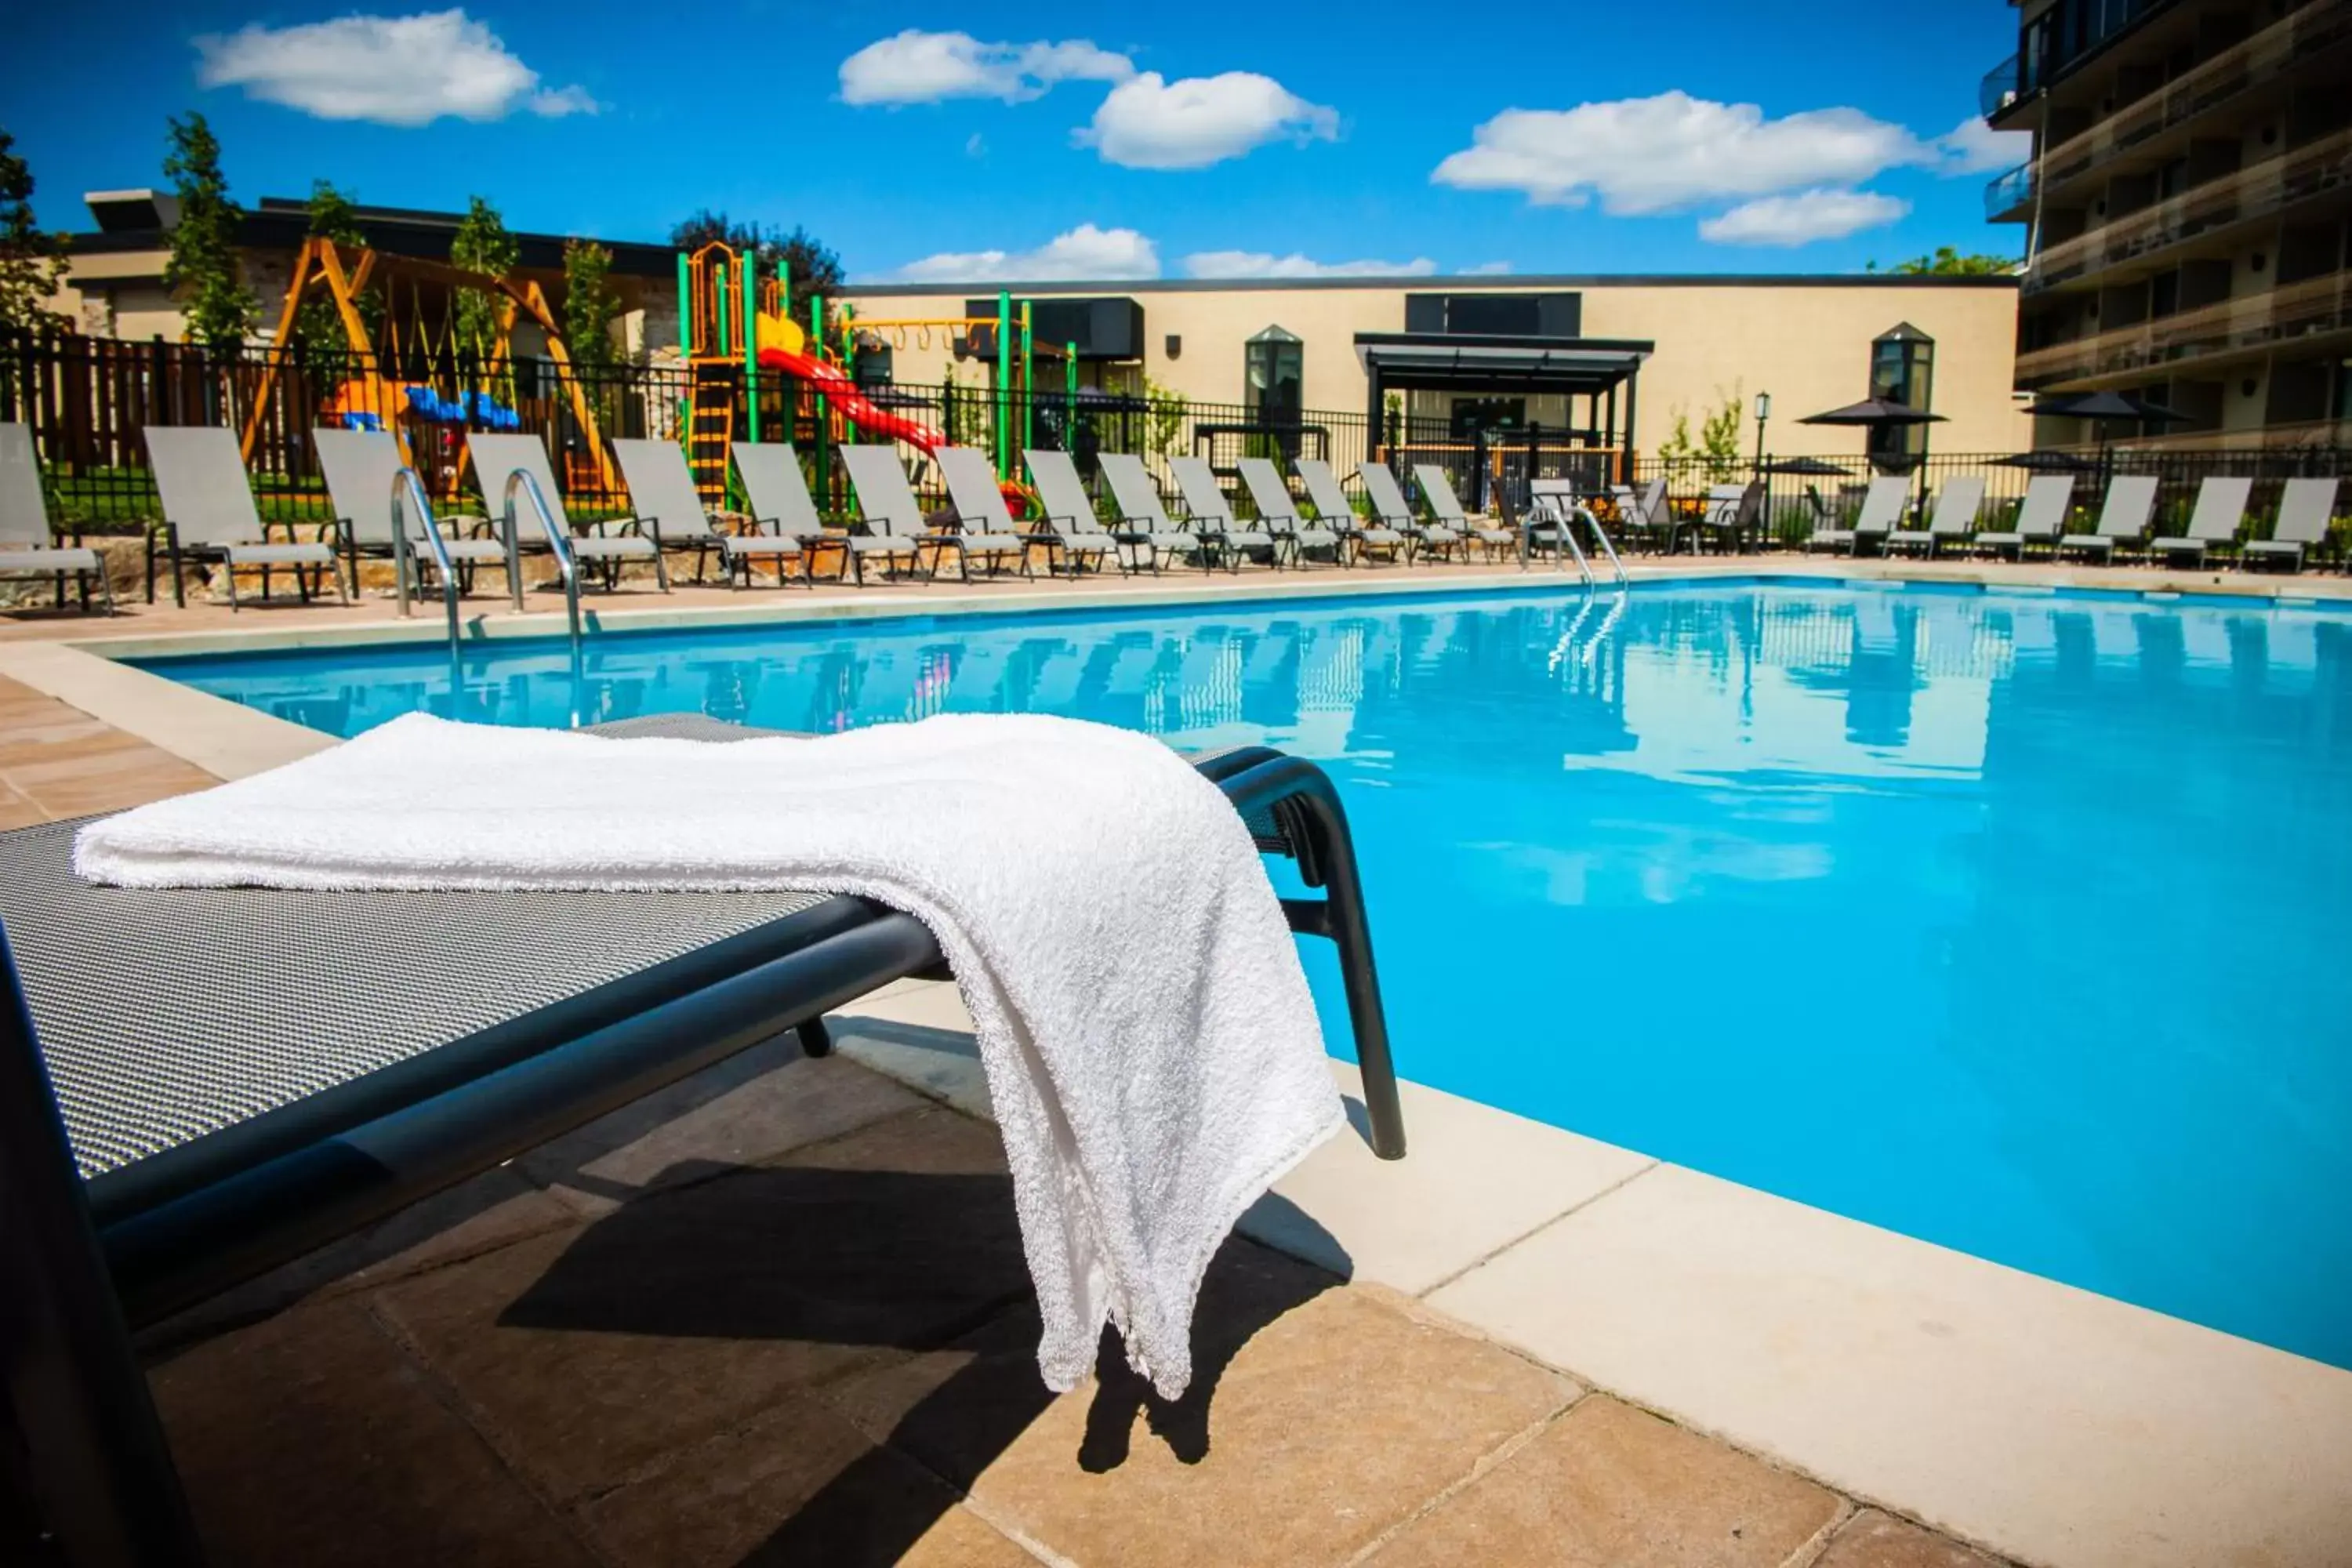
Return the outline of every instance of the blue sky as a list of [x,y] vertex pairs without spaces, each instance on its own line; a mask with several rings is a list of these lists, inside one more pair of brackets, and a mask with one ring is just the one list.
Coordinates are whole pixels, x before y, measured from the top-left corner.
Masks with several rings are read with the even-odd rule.
[[237,196],[300,195],[327,177],[370,203],[450,209],[478,191],[517,228],[654,241],[697,206],[814,231],[858,279],[1293,275],[1351,266],[1444,272],[1846,271],[1948,246],[2013,252],[2021,231],[1982,222],[1981,187],[2024,150],[1968,126],[1979,77],[2014,47],[2014,11],[2002,0],[1816,0],[1803,8],[1744,0],[1621,0],[1482,14],[1438,5],[935,6],[469,3],[462,11],[215,0],[170,6],[132,0],[107,11],[102,46],[78,9],[42,5],[16,19],[0,117],[35,168],[45,225],[86,228],[81,191],[159,184],[163,117],[194,107],[212,118]]

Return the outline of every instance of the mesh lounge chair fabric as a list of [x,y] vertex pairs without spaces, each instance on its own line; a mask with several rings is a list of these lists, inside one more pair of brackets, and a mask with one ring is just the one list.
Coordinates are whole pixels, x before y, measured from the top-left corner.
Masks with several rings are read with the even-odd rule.
[[2091,533],[2062,536],[2057,542],[2061,552],[2111,560],[2119,549],[2128,552],[2138,545],[2148,529],[2159,488],[2158,477],[2147,475],[2119,476],[2110,481],[2097,523]]
[[1464,534],[1441,521],[1423,524],[1417,518],[1392,469],[1383,463],[1366,461],[1358,469],[1372,504],[1372,513],[1380,521],[1413,540],[1420,552],[1463,552]]
[[89,582],[94,578],[101,588],[109,614],[114,607],[104,557],[98,550],[79,546],[58,546],[49,523],[37,457],[29,428],[22,423],[0,423],[0,576],[54,575],[76,577],[86,606]]
[[2248,542],[2241,552],[2247,561],[2272,560],[2286,562],[2289,571],[2300,571],[2308,552],[2327,540],[2340,485],[2336,478],[2290,479],[2284,485],[2271,539]]
[[1880,476],[1871,480],[1853,527],[1815,530],[1805,541],[1808,553],[1821,547],[1859,554],[1865,541],[1886,542],[1901,520],[1910,494],[1910,479],[1902,476]]
[[[648,560],[655,567],[660,590],[668,592],[667,576],[656,541],[640,531],[634,517],[595,525],[596,532],[583,536],[570,522],[541,439],[534,435],[469,434],[467,446],[486,506],[502,529],[509,484],[515,472],[529,473],[549,510],[548,521],[563,534],[575,560],[604,566],[609,585],[617,584],[619,566],[629,560]],[[537,517],[524,491],[515,494],[513,525],[520,549],[542,547]],[[604,531],[610,527],[624,531],[616,534]]]
[[850,478],[854,500],[867,531],[850,534],[845,541],[855,577],[862,585],[865,557],[878,554],[890,563],[903,561],[910,567],[919,563],[926,529],[924,516],[894,447],[872,445],[845,445],[836,449]]
[[977,554],[990,570],[1003,570],[1008,562],[1024,575],[1031,574],[1029,553],[1030,541],[1010,511],[992,463],[985,454],[968,447],[941,447],[933,454],[940,468],[958,521],[958,531],[951,535],[964,576],[968,576],[971,559]]
[[1965,542],[1973,532],[1982,504],[1987,483],[1980,476],[1964,476],[1948,480],[1937,495],[1928,527],[1924,530],[1895,530],[1886,534],[1885,544],[1889,550],[1916,549],[1932,557],[1943,543]]
[[[256,509],[235,434],[225,428],[206,426],[148,426],[142,431],[163,511],[164,543],[173,569],[175,602],[184,603],[184,563],[189,558],[217,561],[226,564],[233,610],[237,606],[236,567],[292,567],[308,597],[307,572],[322,567],[333,573],[340,596],[343,584],[333,547],[323,542],[271,542]],[[152,538],[151,534],[149,580],[152,600]]]
[[698,577],[705,553],[718,552],[731,582],[748,582],[751,563],[761,559],[773,563],[781,577],[785,561],[806,562],[799,537],[774,531],[742,535],[720,531],[713,527],[680,448],[673,442],[639,438],[615,438],[610,443],[623,470],[635,514],[660,549],[695,549]]
[[744,488],[756,527],[807,544],[831,537],[814,506],[797,452],[789,444],[741,441],[732,443],[731,455],[735,470]]
[[1496,552],[1517,544],[1517,535],[1513,530],[1496,525],[1491,519],[1469,517],[1453,489],[1447,470],[1439,464],[1417,464],[1413,466],[1414,476],[1437,523],[1468,539],[1475,540],[1488,551],[1490,557]]
[[1090,558],[1098,564],[1116,549],[1121,570],[1131,574],[1148,547],[1133,542],[1137,536],[1126,530],[1116,535],[1103,527],[1070,453],[1059,450],[1024,449],[1023,456],[1045,515],[1041,521],[1039,536],[1051,542],[1057,557],[1067,561],[1074,574],[1084,570],[1085,562]]
[[1270,529],[1244,529],[1235,517],[1213,468],[1202,458],[1185,457],[1170,458],[1170,470],[1177,482],[1194,530],[1213,539],[1229,562],[1236,564],[1244,552],[1265,552],[1270,564],[1280,567],[1283,543]]
[[1337,563],[1344,564],[1346,552],[1339,531],[1322,523],[1310,524],[1304,521],[1283,477],[1270,459],[1246,457],[1239,462],[1240,474],[1260,521],[1271,531],[1287,540],[1294,561],[1301,560],[1306,550],[1319,549],[1331,551]]
[[1996,554],[2005,552],[2020,557],[2030,545],[2040,544],[2055,549],[2071,507],[2075,479],[2074,474],[2039,475],[2030,480],[2011,530],[1978,533],[1973,542],[1980,553]]
[[1100,469],[1110,488],[1123,530],[1141,538],[1151,548],[1148,563],[1156,570],[1161,554],[1193,555],[1206,570],[1210,563],[1210,541],[1202,534],[1179,526],[1168,517],[1157,484],[1136,454],[1104,453],[1099,456]]
[[2253,482],[2251,477],[2209,476],[2201,480],[2186,534],[2153,539],[2147,546],[2148,556],[2173,559],[2188,556],[2193,564],[2202,566],[2210,552],[2233,545],[2243,521]]
[[1360,522],[1328,463],[1321,459],[1300,458],[1292,466],[1307,489],[1318,522],[1352,541],[1358,559],[1366,559],[1370,552],[1382,551],[1393,558],[1410,552],[1410,541],[1400,530],[1383,523],[1366,525]]
[[[393,555],[395,518],[404,522],[415,545],[409,555],[414,568],[421,574],[438,568],[428,545],[423,542],[424,520],[408,516],[409,507],[394,500],[394,482],[402,464],[397,442],[390,432],[316,427],[310,432],[333,506],[341,525],[347,559],[352,563],[356,584],[356,559],[362,555]],[[504,566],[504,542],[496,538],[451,536],[445,531],[443,543],[454,564]]]

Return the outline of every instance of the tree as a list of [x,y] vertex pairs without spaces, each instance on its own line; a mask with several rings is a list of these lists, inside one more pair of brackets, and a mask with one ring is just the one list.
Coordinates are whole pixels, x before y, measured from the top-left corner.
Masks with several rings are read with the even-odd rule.
[[236,242],[244,213],[229,197],[220,162],[220,144],[201,112],[168,121],[168,151],[163,172],[174,184],[179,216],[172,232],[164,281],[183,305],[189,337],[215,349],[241,345],[252,325],[257,305],[241,280]]
[[[1925,276],[1992,276],[2011,274],[2018,269],[2021,263],[2014,258],[1980,253],[1962,255],[1953,247],[1939,247],[1931,254],[1895,263],[1886,270],[1895,275]],[[1880,268],[1874,259],[1866,265],[1865,270],[1874,272]]]
[[608,279],[614,257],[609,249],[593,242],[568,239],[563,253],[565,288],[562,320],[564,340],[573,363],[588,368],[608,365],[614,359],[610,330],[619,312],[619,301]]
[[1678,406],[1673,411],[1670,433],[1658,450],[1658,460],[1671,480],[1685,478],[1695,471],[1710,482],[1726,482],[1737,474],[1743,459],[1739,445],[1744,400],[1739,384],[1727,393],[1718,386],[1716,394],[1721,401],[1716,408],[1703,415],[1698,434],[1694,439],[1687,409]]
[[[317,180],[308,205],[310,236],[331,240],[341,248],[362,248],[366,243],[352,200],[329,181]],[[310,293],[299,310],[292,331],[294,339],[307,351],[331,353],[352,349],[346,326],[332,299],[322,290]],[[382,301],[373,285],[356,295],[354,304],[371,345],[374,342],[382,314]]]
[[[519,246],[495,207],[484,197],[469,196],[469,208],[452,237],[449,258],[452,266],[495,279],[504,279],[519,259]],[[472,288],[456,289],[453,312],[456,341],[462,352],[471,352],[478,363],[486,364],[498,355],[503,341],[508,302],[504,295]]]
[[1147,376],[1144,381],[1147,426],[1146,441],[1150,451],[1164,459],[1174,454],[1181,436],[1187,407],[1181,394]]
[[67,236],[45,234],[36,226],[31,201],[37,184],[26,163],[13,153],[14,138],[0,128],[0,331],[26,331],[49,322],[47,306],[65,273]]

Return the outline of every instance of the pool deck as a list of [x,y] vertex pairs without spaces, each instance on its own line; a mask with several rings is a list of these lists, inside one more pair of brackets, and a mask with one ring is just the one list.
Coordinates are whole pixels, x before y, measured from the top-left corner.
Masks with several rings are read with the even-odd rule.
[[[1203,1310],[1214,1391],[1167,1411],[1112,1378],[1055,1401],[1036,1385],[1018,1281],[946,1313],[952,1328],[896,1321],[888,1279],[802,1279],[738,1242],[814,1172],[986,1177],[954,1227],[998,1235],[1009,1212],[968,1026],[951,987],[904,982],[844,1010],[841,1056],[819,1064],[766,1047],[201,1312],[157,1346],[156,1384],[206,1522],[230,1561],[297,1561],[326,1541],[377,1535],[387,1559],[649,1562],[1144,1562],[1195,1559],[1202,1521],[1236,1562],[1979,1563],[1959,1542],[2043,1564],[2319,1564],[2352,1562],[2352,1373],[1409,1085],[1410,1158],[1381,1164],[1354,1138],[1327,1145],[1249,1216]],[[206,608],[0,631],[0,822],[110,809],[262,768],[332,742],[60,642],[191,633],[211,647],[373,637],[373,605],[351,611]],[[2347,599],[2352,582],[2312,576],[2213,583],[2174,574],[1895,564],[1906,577]],[[1521,574],[1442,569],[1108,584],[1102,595],[1409,590],[1526,582]],[[1045,584],[792,595],[791,614],[950,612],[1092,598],[1097,589]],[[793,1313],[829,1290],[890,1323],[868,1343],[816,1345]],[[1703,572],[1887,574],[1887,566],[1771,559],[1701,563]],[[644,618],[738,618],[746,597],[680,593]],[[927,1206],[897,1216],[916,1248],[937,1245],[942,1220]],[[430,1542],[400,1497],[478,1500],[438,1510]]]

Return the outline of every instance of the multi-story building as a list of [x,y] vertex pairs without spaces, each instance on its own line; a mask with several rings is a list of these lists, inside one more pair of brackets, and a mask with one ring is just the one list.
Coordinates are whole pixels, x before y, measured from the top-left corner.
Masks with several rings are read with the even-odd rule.
[[[1985,78],[1981,106],[1992,128],[2032,132],[2032,158],[1988,187],[1988,217],[2029,226],[2015,364],[2019,389],[2042,394],[2114,390],[2136,395],[2181,416],[2139,432],[2146,445],[2252,448],[2352,444],[2352,0],[2020,0],[2020,49]],[[2051,420],[2036,434],[2049,445],[2095,439],[2075,421]]]

